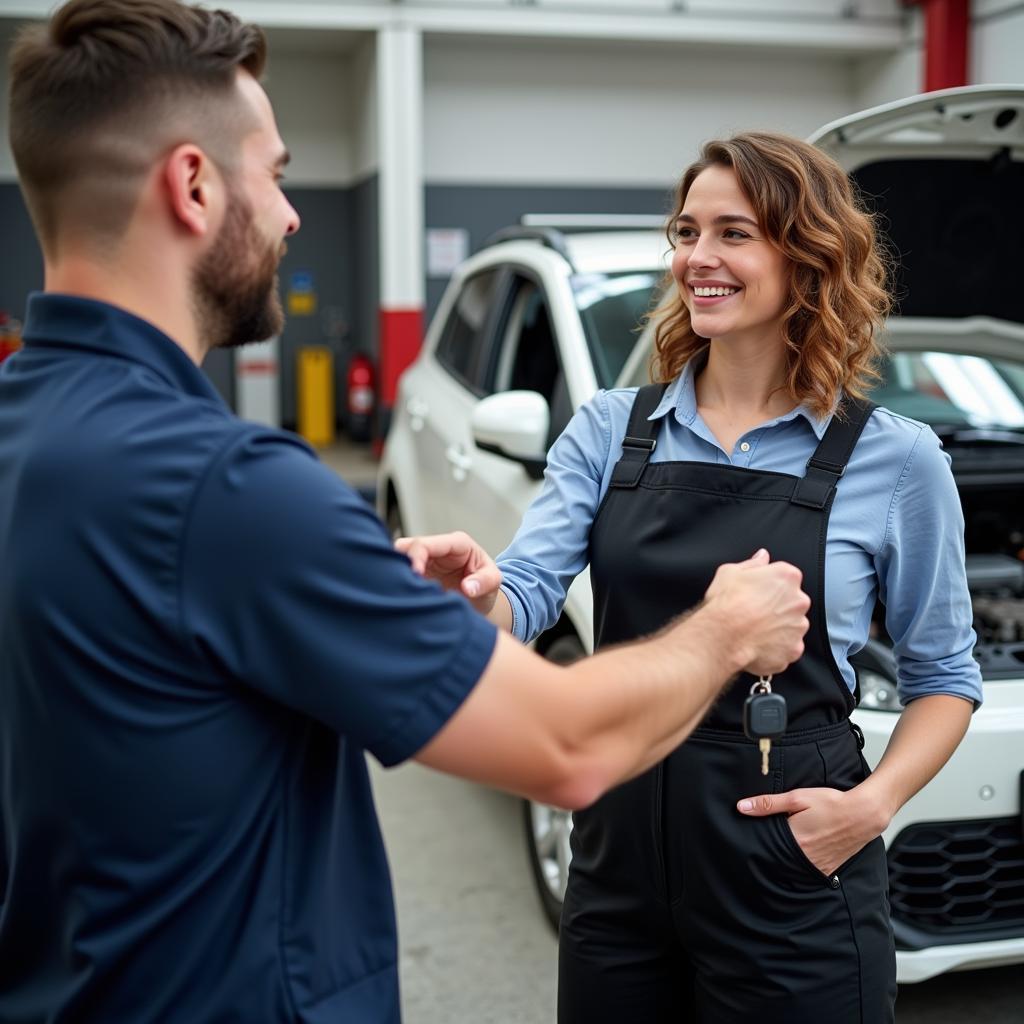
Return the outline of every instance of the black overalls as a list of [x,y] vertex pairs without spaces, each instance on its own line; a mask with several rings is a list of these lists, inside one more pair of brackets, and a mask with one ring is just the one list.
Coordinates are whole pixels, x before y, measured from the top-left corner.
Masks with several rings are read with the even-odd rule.
[[574,818],[571,867],[560,932],[559,1024],[884,1024],[893,1020],[895,957],[889,917],[884,846],[877,838],[827,878],[800,851],[785,817],[745,818],[734,807],[740,797],[803,787],[853,788],[868,772],[848,716],[855,703],[830,651],[824,605],[826,527],[837,485],[872,407],[846,402],[846,418],[834,417],[802,477],[699,462],[647,462],[662,421],[648,422],[665,386],[642,387],[632,410],[621,457],[591,531],[590,560],[598,647],[648,634],[700,601],[719,563],[746,560],[759,546],[802,569],[804,590],[812,597],[805,655],[772,683],[789,703],[788,734],[772,744],[769,775],[761,775],[758,748],[741,733],[741,710],[753,677],[741,676],[713,707],[698,730],[662,764],[611,792]]

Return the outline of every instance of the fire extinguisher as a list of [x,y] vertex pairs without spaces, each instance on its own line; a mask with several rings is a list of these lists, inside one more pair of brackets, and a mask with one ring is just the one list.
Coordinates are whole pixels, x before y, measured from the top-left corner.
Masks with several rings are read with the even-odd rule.
[[360,350],[352,354],[348,365],[346,387],[347,425],[350,436],[353,440],[364,442],[371,438],[373,417],[375,402],[375,375],[373,363],[369,356]]
[[0,310],[0,363],[21,347],[20,322],[7,314],[5,310]]

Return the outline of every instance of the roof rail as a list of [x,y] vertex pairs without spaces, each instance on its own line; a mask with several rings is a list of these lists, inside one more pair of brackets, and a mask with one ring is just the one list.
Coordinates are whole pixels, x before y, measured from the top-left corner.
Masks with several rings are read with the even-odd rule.
[[556,252],[566,260],[575,273],[575,268],[566,244],[564,234],[555,228],[547,227],[534,227],[523,225],[514,225],[499,230],[484,241],[483,249],[501,242],[529,239],[537,241]]
[[640,214],[524,214],[520,220],[523,226],[556,228],[565,231],[641,230],[648,229],[660,229],[664,227],[666,218],[660,215]]
[[646,230],[664,227],[664,218],[658,215],[588,214],[526,214],[521,217],[521,223],[501,229],[486,239],[482,249],[501,242],[526,239],[538,241],[564,258],[575,273],[576,269],[568,249],[566,237],[567,233],[581,233],[612,230]]

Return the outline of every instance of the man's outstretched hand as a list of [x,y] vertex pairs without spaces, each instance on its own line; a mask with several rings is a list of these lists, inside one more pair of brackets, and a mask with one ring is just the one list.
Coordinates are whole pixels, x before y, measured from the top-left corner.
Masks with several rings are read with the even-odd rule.
[[762,549],[746,561],[720,566],[705,595],[705,607],[725,617],[732,625],[732,631],[742,669],[755,675],[779,673],[804,653],[803,638],[809,626],[806,614],[810,606],[810,599],[801,589],[802,574],[796,567],[784,562],[770,562],[770,555]]
[[398,538],[394,547],[409,558],[414,571],[424,577],[438,581],[447,590],[458,590],[471,602],[477,611],[484,615],[489,614],[495,603],[501,581],[501,574],[493,560],[469,535],[461,531],[438,535]]

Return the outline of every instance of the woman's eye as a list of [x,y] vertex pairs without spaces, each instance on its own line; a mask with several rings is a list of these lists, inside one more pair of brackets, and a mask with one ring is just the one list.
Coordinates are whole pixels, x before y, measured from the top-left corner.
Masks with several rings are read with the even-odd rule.
[[673,241],[684,241],[696,237],[696,232],[692,227],[682,226],[678,226],[673,229]]
[[746,239],[750,237],[748,234],[738,229],[728,229],[723,232],[723,237],[734,240],[739,239]]

